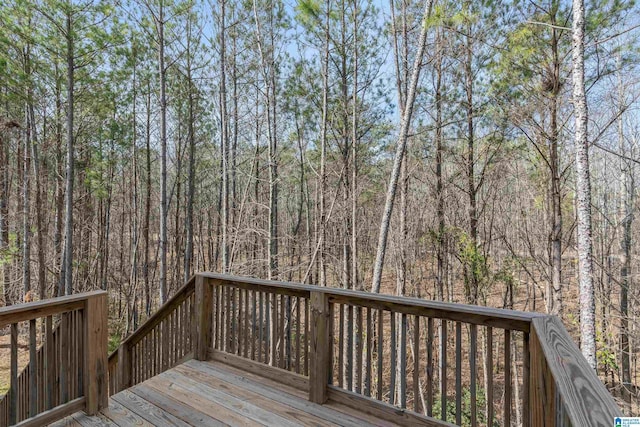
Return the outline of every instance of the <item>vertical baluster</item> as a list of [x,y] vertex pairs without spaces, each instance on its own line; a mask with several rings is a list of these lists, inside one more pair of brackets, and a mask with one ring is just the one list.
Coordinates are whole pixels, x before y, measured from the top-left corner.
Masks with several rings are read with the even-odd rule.
[[441,417],[442,420],[446,421],[447,397],[447,327],[447,320],[441,319],[440,360],[440,373]]
[[279,338],[278,341],[278,365],[281,369],[286,367],[285,361],[286,355],[285,341],[286,339],[285,322],[285,299],[284,295],[277,295],[277,299],[279,302],[279,313],[278,334]]
[[487,351],[486,364],[485,369],[487,373],[487,388],[486,392],[487,414],[487,425],[492,427],[494,415],[493,400],[493,334],[493,330],[491,326],[486,328],[487,347]]
[[237,343],[235,351],[235,354],[240,355],[242,354],[242,350],[241,345],[243,342],[243,328],[244,328],[242,311],[243,307],[243,289],[238,288],[237,292],[238,296],[237,319],[237,328],[236,333],[237,339]]
[[10,398],[9,421],[10,425],[17,424],[18,418],[18,375],[18,323],[11,323],[10,350]]
[[329,301],[328,307],[329,311],[328,328],[329,345],[329,349],[328,353],[329,357],[328,364],[329,362],[328,377],[327,381],[329,385],[333,385],[334,360],[333,356],[334,354],[334,324],[335,318],[334,303]]
[[213,345],[214,349],[218,350],[220,349],[219,345],[220,341],[219,337],[220,317],[220,311],[219,290],[219,286],[214,284],[213,287],[214,314],[213,331]]
[[418,413],[419,409],[420,397],[419,399],[420,389],[419,377],[420,367],[420,353],[419,349],[420,337],[420,317],[416,315],[414,318],[414,331],[413,346],[414,344],[413,353],[414,364],[413,371],[413,389],[414,411]]
[[455,338],[456,342],[456,366],[455,370],[456,378],[456,424],[461,426],[462,410],[462,342],[462,326],[461,322],[456,322]]
[[78,328],[77,332],[78,336],[78,346],[77,350],[78,358],[78,384],[79,396],[84,396],[84,377],[83,377],[85,369],[84,358],[84,323],[86,318],[86,314],[84,310],[78,310]]
[[286,366],[287,370],[292,371],[292,314],[293,316],[291,303],[292,299],[290,295],[285,296],[286,306],[286,310],[285,329],[286,335],[285,346]]
[[257,307],[256,306],[257,300],[256,291],[252,291],[252,317],[251,340],[251,360],[255,360],[256,335],[257,327],[258,327],[257,320],[256,311]]
[[378,309],[378,323],[377,328],[378,334],[377,341],[377,399],[382,402],[383,388],[383,366],[384,354],[383,356],[384,348],[384,312],[382,309]]
[[353,362],[353,322],[354,324],[353,313],[354,307],[347,305],[347,342],[346,355],[347,359],[345,364],[346,368],[346,372],[347,378],[346,378],[348,390],[352,391],[354,390],[353,383],[353,369],[354,371]]
[[264,293],[260,291],[259,296],[259,323],[258,328],[259,326],[258,357],[258,361],[261,362],[263,361],[264,324],[263,325],[264,319],[263,315],[264,313]]
[[434,329],[433,318],[427,318],[427,340],[426,344],[427,348],[427,386],[426,384],[427,414],[429,416],[433,416],[433,375],[434,371],[433,360],[433,351]]
[[504,377],[505,387],[504,396],[504,408],[503,425],[507,427],[511,426],[511,407],[512,409],[511,400],[512,387],[511,374],[511,330],[505,330],[504,345],[504,368],[505,372]]
[[301,311],[300,309],[301,301],[301,297],[297,296],[296,299],[296,344],[295,342],[296,350],[296,373],[300,374],[301,355],[300,353],[301,349],[300,345],[301,339],[301,324],[302,324],[300,316]]
[[390,312],[390,373],[389,396],[389,403],[393,406],[395,403],[396,381],[397,360],[396,362],[396,315],[394,312]]
[[406,361],[407,357],[406,353],[407,315],[403,312],[401,316],[400,343],[400,384],[399,396],[400,398],[400,405],[402,408],[406,408]]
[[470,366],[470,394],[471,426],[474,427],[477,425],[477,402],[476,395],[477,389],[476,385],[477,373],[476,359],[477,347],[477,326],[473,323],[470,327],[470,352],[469,356]]
[[344,315],[346,308],[345,304],[340,304],[339,309],[340,310],[339,317],[339,332],[338,355],[338,384],[340,388],[344,387],[344,367],[346,362],[344,356],[344,345],[345,315]]
[[38,402],[37,398],[38,392],[38,378],[36,369],[37,367],[37,363],[36,358],[37,354],[36,331],[36,319],[29,320],[29,375],[30,379],[29,390],[30,399],[29,416],[32,417],[36,415]]
[[250,307],[249,298],[251,291],[249,290],[245,290],[245,295],[244,324],[244,330],[243,357],[248,358],[248,343],[251,325],[250,324],[250,317],[249,319],[250,311]]
[[269,329],[269,343],[268,347],[269,355],[269,364],[272,366],[277,366],[277,356],[276,349],[278,336],[277,338],[278,313],[277,296],[275,293],[269,295],[270,304],[269,305],[269,312],[268,321],[270,322]]
[[523,382],[522,391],[523,401],[522,405],[523,409],[522,414],[523,414],[523,418],[522,422],[524,427],[530,426],[530,398],[529,393],[530,371],[530,338],[529,333],[525,332],[523,334]]
[[226,319],[225,326],[225,352],[231,352],[231,342],[232,338],[231,331],[231,320],[232,316],[231,309],[231,295],[232,291],[231,287],[225,286],[224,289],[226,304],[225,315]]
[[46,402],[45,407],[46,410],[53,408],[53,395],[55,380],[55,371],[54,369],[55,365],[54,361],[55,355],[55,351],[53,339],[53,320],[52,316],[47,316],[45,323],[46,339],[44,346],[45,356],[46,386],[46,394],[45,398]]
[[363,332],[362,330],[363,326],[363,322],[362,315],[363,317],[362,307],[358,306],[356,309],[356,338],[355,349],[356,353],[355,392],[360,394],[362,391],[362,383],[363,359],[362,355],[363,351]]
[[304,337],[305,335],[304,344],[304,375],[309,376],[309,345],[310,323],[310,315],[309,299],[305,297],[305,332]]
[[371,307],[367,307],[367,315],[366,338],[367,345],[366,348],[366,353],[367,357],[366,361],[365,384],[365,395],[369,397],[371,396],[371,386],[372,364],[372,357],[373,335],[373,326],[372,311]]
[[65,403],[69,401],[68,390],[68,377],[67,373],[68,351],[68,313],[63,313],[61,316],[61,320],[60,331],[61,335],[60,362],[61,401],[58,403]]

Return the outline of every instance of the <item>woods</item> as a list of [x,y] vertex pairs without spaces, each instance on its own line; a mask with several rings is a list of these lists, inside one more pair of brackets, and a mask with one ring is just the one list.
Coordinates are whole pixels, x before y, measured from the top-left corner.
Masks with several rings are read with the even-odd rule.
[[10,0],[0,5],[0,249],[2,256],[2,298],[5,305],[102,288],[109,292],[111,334],[116,341],[127,336],[198,270],[554,314],[560,317],[608,388],[625,403],[625,412],[638,411],[638,275],[637,176],[638,162],[638,9],[634,2],[546,0],[541,3],[515,1],[299,0],[291,4],[276,0],[201,2],[190,0],[138,0],[124,4],[107,0]]

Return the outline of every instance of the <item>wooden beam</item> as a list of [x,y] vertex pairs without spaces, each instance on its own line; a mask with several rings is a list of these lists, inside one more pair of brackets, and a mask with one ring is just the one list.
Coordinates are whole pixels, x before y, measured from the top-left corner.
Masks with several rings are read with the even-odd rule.
[[195,316],[196,322],[192,326],[195,332],[194,337],[194,358],[197,360],[207,360],[210,347],[212,343],[212,321],[213,295],[212,282],[201,275],[197,275],[195,282]]
[[108,408],[108,362],[107,357],[108,329],[107,314],[108,316],[107,294],[103,292],[85,299],[85,344],[84,353],[85,357],[84,390],[86,399],[85,412],[89,415],[94,415],[103,408]]
[[49,316],[77,309],[83,308],[85,301],[90,298],[101,295],[106,295],[106,291],[95,291],[56,298],[47,299],[39,301],[2,307],[0,309],[0,328],[4,328],[7,325],[20,322]]
[[327,399],[327,391],[330,360],[331,356],[329,353],[329,339],[330,335],[329,326],[329,317],[333,314],[329,312],[329,301],[325,293],[317,292],[312,292],[310,300],[311,302],[311,319],[310,326],[311,330],[309,384],[309,400],[315,403],[323,404]]

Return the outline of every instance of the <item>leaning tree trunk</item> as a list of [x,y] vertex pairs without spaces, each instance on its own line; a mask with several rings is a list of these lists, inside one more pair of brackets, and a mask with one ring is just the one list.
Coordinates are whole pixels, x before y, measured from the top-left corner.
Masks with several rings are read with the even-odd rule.
[[413,66],[409,88],[401,119],[400,133],[397,144],[391,176],[387,191],[384,210],[380,228],[372,285],[372,292],[378,293],[380,289],[381,280],[390,222],[394,204],[399,177],[408,138],[409,129],[417,90],[417,86],[422,66],[422,60],[426,47],[426,43],[428,27],[425,22],[430,15],[433,3],[433,0],[427,0],[425,4],[425,11],[423,16],[419,43]]
[[588,116],[584,77],[584,43],[585,15],[584,0],[573,0],[573,98],[575,113],[575,134],[577,187],[576,200],[578,222],[577,227],[578,262],[579,276],[580,306],[580,326],[582,351],[590,366],[595,370],[597,365],[596,354],[595,329],[595,305],[593,281],[592,249],[591,198],[587,129]]

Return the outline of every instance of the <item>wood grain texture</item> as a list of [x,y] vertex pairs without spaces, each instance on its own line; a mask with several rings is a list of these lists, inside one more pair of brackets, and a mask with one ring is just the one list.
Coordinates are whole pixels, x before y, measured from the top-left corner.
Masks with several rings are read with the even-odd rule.
[[324,403],[327,399],[327,381],[329,370],[329,364],[331,356],[329,352],[329,317],[333,315],[329,310],[329,301],[323,293],[317,292],[311,293],[311,330],[309,380],[309,400],[315,403]]
[[84,365],[85,369],[84,378],[84,389],[86,397],[86,404],[85,413],[90,414],[96,414],[100,409],[108,407],[108,364],[107,353],[108,331],[108,310],[106,293],[102,292],[85,300],[85,333]]
[[[622,414],[619,408],[596,374],[590,367],[580,351],[565,329],[560,319],[554,316],[547,317],[533,320],[530,342],[531,377],[530,392],[532,415],[538,412],[550,413],[555,416],[556,392],[565,412],[564,416],[569,419],[574,426],[590,426],[611,425],[613,418]],[[533,418],[532,425],[538,425]],[[536,410],[542,407],[542,411]]]
[[89,298],[102,295],[106,295],[106,291],[94,291],[75,295],[53,298],[29,303],[12,305],[10,306],[0,307],[0,328],[10,324],[49,316],[83,308],[85,301]]

